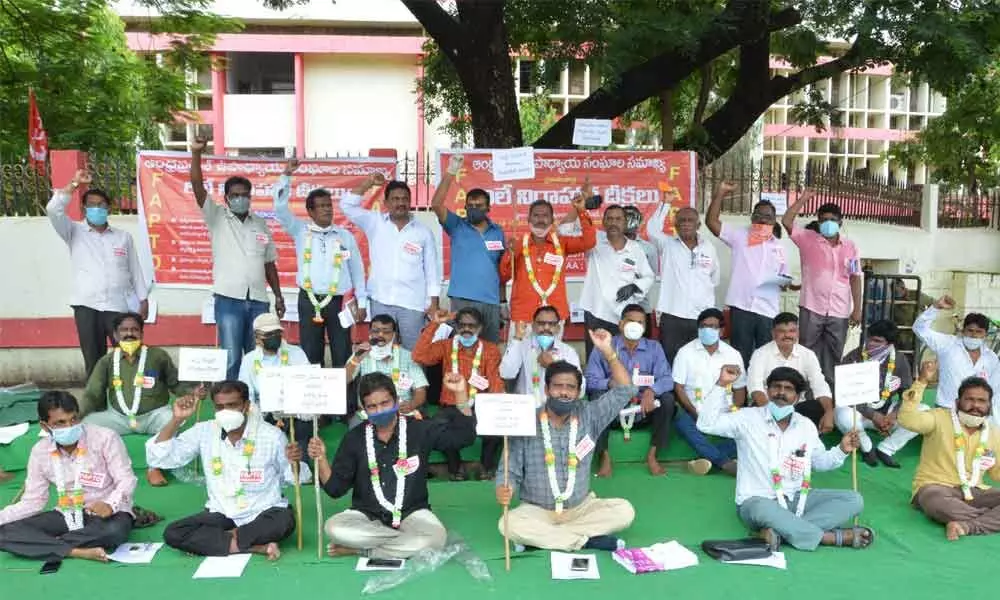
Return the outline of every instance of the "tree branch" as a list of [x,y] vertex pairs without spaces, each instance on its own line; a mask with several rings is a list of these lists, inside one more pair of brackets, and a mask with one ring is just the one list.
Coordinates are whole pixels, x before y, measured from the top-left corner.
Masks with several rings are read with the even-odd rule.
[[434,0],[400,0],[419,22],[426,32],[437,44],[449,59],[453,60],[462,47],[463,41],[460,24]]

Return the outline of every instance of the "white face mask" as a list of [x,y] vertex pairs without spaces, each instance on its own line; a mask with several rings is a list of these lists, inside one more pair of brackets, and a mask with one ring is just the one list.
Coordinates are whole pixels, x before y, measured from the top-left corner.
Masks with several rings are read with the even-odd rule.
[[215,413],[215,421],[223,431],[228,432],[236,430],[244,424],[245,420],[245,416],[243,412],[230,409],[224,409]]
[[370,352],[372,358],[376,361],[380,361],[389,357],[392,353],[392,347],[389,343],[382,345],[375,345],[371,347]]
[[967,350],[972,351],[980,350],[982,347],[984,342],[984,338],[975,337],[967,336],[963,336],[962,341],[964,346]]
[[640,339],[644,332],[644,324],[632,321],[625,324],[622,329],[623,334],[626,339],[630,341],[636,341]]
[[982,426],[986,418],[981,416],[975,416],[962,411],[957,412],[959,422],[965,427],[974,428],[978,428]]

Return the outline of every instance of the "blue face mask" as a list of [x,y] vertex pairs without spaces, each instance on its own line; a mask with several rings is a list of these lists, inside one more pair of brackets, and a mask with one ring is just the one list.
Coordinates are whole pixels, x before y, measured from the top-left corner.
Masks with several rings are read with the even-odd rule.
[[706,346],[710,346],[718,343],[720,337],[720,333],[719,329],[708,327],[702,327],[698,329],[698,338],[701,343]]
[[828,220],[820,223],[819,228],[821,235],[826,238],[832,238],[839,234],[840,226],[836,221]]
[[61,446],[67,446],[72,445],[78,442],[82,434],[82,424],[76,424],[69,427],[54,429],[51,430],[51,436],[54,442]]
[[109,210],[105,207],[101,206],[93,206],[91,207],[86,207],[85,211],[86,219],[90,224],[97,226],[102,226],[107,224]]
[[795,407],[791,404],[782,406],[777,405],[774,401],[769,401],[768,406],[770,414],[775,421],[780,421],[790,416],[795,411]]
[[478,340],[478,334],[464,334],[458,337],[459,341],[464,348],[469,348],[476,344]]
[[547,351],[554,343],[555,339],[552,335],[544,335],[540,334],[535,336],[536,341],[538,345],[543,351]]
[[377,427],[383,427],[390,424],[398,411],[398,405],[395,405],[390,408],[382,411],[372,413],[368,413],[368,421]]

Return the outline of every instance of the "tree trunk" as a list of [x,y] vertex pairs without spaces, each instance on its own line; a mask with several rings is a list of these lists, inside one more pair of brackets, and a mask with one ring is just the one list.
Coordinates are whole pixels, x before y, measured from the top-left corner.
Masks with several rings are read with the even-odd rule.
[[666,89],[659,92],[660,106],[661,134],[661,149],[665,151],[673,150],[674,144],[675,121],[674,116],[673,97],[674,93],[672,89]]
[[704,114],[707,108],[707,104],[713,85],[713,64],[710,62],[703,65],[700,70],[700,85],[697,103],[693,114],[692,123],[692,127],[700,126],[704,118]]

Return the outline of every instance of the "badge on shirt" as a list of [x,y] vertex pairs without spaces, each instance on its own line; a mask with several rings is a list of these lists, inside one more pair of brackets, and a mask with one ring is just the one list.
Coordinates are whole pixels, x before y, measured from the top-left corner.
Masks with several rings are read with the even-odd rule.
[[406,475],[410,475],[416,472],[420,465],[420,460],[419,455],[415,455],[410,457],[406,459]]
[[125,257],[127,256],[127,252],[125,248],[123,247],[114,247],[113,250],[114,256],[119,257]]
[[346,260],[350,259],[351,253],[350,251],[346,250],[341,250],[339,253],[341,259]]
[[589,454],[595,448],[595,443],[588,434],[581,439],[576,448],[576,455],[579,460],[581,460]]
[[143,379],[143,389],[152,389],[155,385],[156,380],[155,377],[145,376]]
[[780,263],[785,264],[785,253],[783,248],[779,245],[775,245],[772,249],[772,253],[775,259]]
[[696,265],[701,268],[707,270],[711,269],[713,265],[713,261],[711,257],[704,254],[699,254],[696,259]]
[[901,378],[897,376],[890,376],[889,381],[889,389],[890,393],[897,391],[901,386]]
[[484,391],[489,388],[489,383],[488,379],[483,377],[480,374],[476,373],[469,378],[469,384],[475,388],[480,391]]
[[996,463],[995,457],[991,454],[985,454],[979,458],[979,466],[981,471],[987,471],[993,468]]
[[263,480],[263,470],[240,470],[239,480],[241,484],[260,484]]
[[630,258],[627,258],[623,260],[621,268],[623,272],[634,272],[636,269],[636,265],[634,260]]
[[255,237],[258,244],[262,245],[266,245],[267,244],[269,240],[267,235],[263,233],[257,233]]
[[397,386],[399,390],[406,391],[411,389],[413,385],[411,378],[405,373],[400,373],[400,374]]
[[503,242],[498,240],[486,240],[485,244],[488,251],[503,251],[504,247]]
[[805,460],[794,456],[788,456],[784,462],[784,470],[790,474],[792,479],[797,479],[803,476],[805,469]]
[[404,251],[412,255],[416,255],[422,253],[422,246],[413,242],[408,241],[403,243],[403,247]]
[[650,387],[654,385],[654,377],[651,375],[643,375],[637,374],[633,376],[633,385],[640,387]]
[[565,258],[557,254],[546,252],[542,261],[555,267],[562,267]]
[[107,475],[100,473],[94,473],[90,471],[82,471],[79,475],[81,486],[86,487],[100,489],[105,486]]

